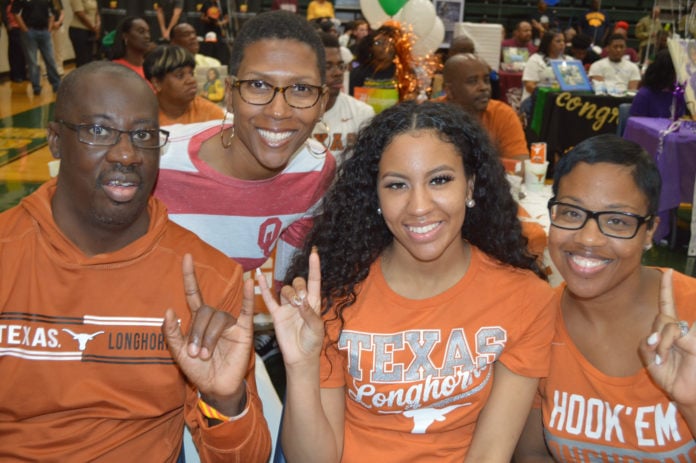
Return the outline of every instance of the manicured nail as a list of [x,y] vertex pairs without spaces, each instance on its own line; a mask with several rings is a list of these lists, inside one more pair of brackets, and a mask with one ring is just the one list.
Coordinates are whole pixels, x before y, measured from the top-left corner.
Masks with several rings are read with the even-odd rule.
[[656,353],[654,362],[656,365],[660,365],[662,364],[662,360],[660,356],[657,354]]
[[657,344],[658,340],[658,334],[657,332],[653,332],[647,339],[647,344],[651,346]]

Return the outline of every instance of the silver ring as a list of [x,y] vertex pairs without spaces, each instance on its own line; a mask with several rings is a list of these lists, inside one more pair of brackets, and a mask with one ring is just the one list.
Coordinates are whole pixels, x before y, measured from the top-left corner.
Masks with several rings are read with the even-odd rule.
[[688,322],[682,320],[678,322],[677,323],[680,329],[680,337],[683,337],[687,335],[689,331],[689,326]]
[[296,306],[298,306],[298,307],[302,305],[302,299],[295,294],[291,299],[291,303]]

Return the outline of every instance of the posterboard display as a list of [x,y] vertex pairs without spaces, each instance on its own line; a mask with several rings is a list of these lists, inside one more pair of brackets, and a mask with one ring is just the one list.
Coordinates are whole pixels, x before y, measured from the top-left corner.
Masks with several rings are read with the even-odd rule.
[[445,29],[445,33],[444,42],[448,45],[453,40],[456,23],[462,23],[464,12],[464,0],[433,0],[433,2],[437,16],[441,19]]
[[227,76],[227,66],[223,65],[222,66],[200,67],[196,67],[195,72],[195,77],[197,82],[198,92],[199,95],[213,102],[221,105],[223,104],[225,88],[224,81]]
[[465,22],[455,24],[453,37],[457,37],[461,35],[465,35],[469,37],[474,41],[476,53],[486,61],[492,69],[499,69],[501,53],[501,46],[503,27],[501,24],[482,24]]

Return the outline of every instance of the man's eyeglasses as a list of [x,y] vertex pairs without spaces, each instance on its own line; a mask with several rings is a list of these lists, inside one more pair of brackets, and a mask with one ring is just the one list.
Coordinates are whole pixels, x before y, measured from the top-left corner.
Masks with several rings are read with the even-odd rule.
[[121,134],[128,134],[131,142],[134,147],[149,149],[157,149],[162,147],[168,142],[169,132],[161,129],[137,129],[129,131],[122,130],[97,124],[73,124],[63,120],[58,120],[57,122],[76,132],[80,142],[94,146],[113,146],[119,143]]
[[345,62],[334,63],[332,62],[326,62],[326,69],[327,71],[331,71],[335,69],[342,72],[346,70],[347,66]]
[[630,239],[635,237],[641,225],[646,222],[651,226],[653,216],[642,216],[626,212],[612,211],[592,211],[573,205],[557,201],[553,198],[548,202],[548,207],[550,214],[551,224],[556,227],[568,230],[578,230],[583,228],[590,219],[594,219],[597,222],[600,232],[609,237],[623,239]]
[[262,80],[251,79],[249,80],[234,80],[232,86],[238,90],[243,101],[253,105],[266,105],[272,102],[277,93],[281,93],[289,106],[298,109],[304,109],[312,107],[318,102],[320,97],[324,93],[325,87],[307,84],[293,84],[283,87],[276,87]]

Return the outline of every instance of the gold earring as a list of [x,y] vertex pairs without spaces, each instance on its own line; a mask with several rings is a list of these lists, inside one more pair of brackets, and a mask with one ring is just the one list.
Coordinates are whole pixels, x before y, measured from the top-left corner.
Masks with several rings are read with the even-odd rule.
[[224,136],[225,130],[225,126],[227,118],[228,112],[226,109],[224,115],[221,125],[220,133],[220,137],[221,143],[224,149],[229,149],[232,144],[232,139],[234,138],[235,134],[234,123],[231,127],[231,134],[228,142],[225,142]]

